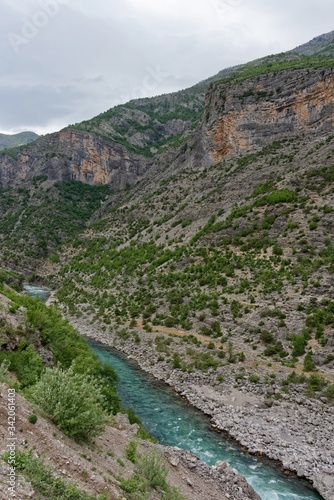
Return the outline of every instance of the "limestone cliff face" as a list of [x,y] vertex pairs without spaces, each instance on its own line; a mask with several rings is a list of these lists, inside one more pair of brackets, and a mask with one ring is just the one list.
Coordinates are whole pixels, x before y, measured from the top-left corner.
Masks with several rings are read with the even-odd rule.
[[177,169],[181,168],[193,158],[194,165],[216,163],[227,157],[258,150],[278,139],[308,134],[326,137],[332,133],[334,117],[334,68],[320,69],[311,68],[300,70],[289,70],[272,73],[248,79],[240,83],[226,82],[213,84],[207,94],[202,124],[188,141],[193,140],[197,144],[191,147],[192,152],[185,146],[173,152],[173,148],[166,148],[164,155],[149,158],[132,152],[120,143],[92,132],[71,128],[41,138],[15,153],[0,154],[0,183],[5,187],[40,175],[47,175],[48,179],[57,181],[76,180],[91,184],[109,184],[113,187],[121,189],[141,178],[153,166],[163,169],[174,161]]
[[16,158],[5,154],[0,155],[0,181],[4,187],[39,175],[47,175],[49,179],[58,181],[75,180],[90,184],[109,184],[117,188],[123,188],[128,183],[132,183],[137,179],[149,168],[151,161],[146,158],[128,152],[124,146],[81,131],[70,129],[66,129],[60,132],[43,137],[19,153]]
[[334,68],[323,70],[292,70],[260,76],[232,86],[225,83],[218,84],[208,92],[202,132],[203,142],[208,159],[215,163],[234,154],[240,154],[253,150],[257,150],[283,137],[304,134],[310,134],[329,135],[332,130],[334,118]]

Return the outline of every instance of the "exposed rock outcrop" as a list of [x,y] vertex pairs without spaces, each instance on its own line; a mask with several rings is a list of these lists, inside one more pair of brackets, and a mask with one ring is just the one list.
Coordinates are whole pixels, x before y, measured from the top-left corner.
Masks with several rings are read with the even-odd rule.
[[291,137],[304,134],[312,134],[325,135],[331,133],[334,117],[334,69],[320,70],[304,69],[291,71],[291,70],[268,74],[246,80],[236,85],[232,85],[224,82],[213,87],[207,96],[203,128],[203,138],[206,148],[206,153],[212,162],[216,163],[229,156],[258,150],[270,144],[287,136]]
[[[321,69],[307,69],[279,71],[246,79],[239,83],[227,80],[213,85],[208,91],[202,125],[195,135],[198,139],[195,149],[196,163],[216,163],[227,157],[257,151],[277,140],[289,137],[308,135],[328,137],[332,130],[334,117],[334,72],[333,68]],[[109,184],[117,189],[137,181],[155,164],[159,163],[167,166],[167,156],[148,157],[131,151],[131,145],[143,147],[147,144],[142,132],[134,133],[125,145],[102,136],[72,128],[68,128],[57,133],[45,136],[20,151],[0,155],[0,183],[6,186],[40,175],[45,175],[52,181],[76,180],[90,184]],[[166,138],[185,131],[190,123],[175,119],[161,125],[160,133]],[[142,112],[138,118],[138,124],[142,126]]]
[[129,152],[125,147],[120,144],[108,141],[88,133],[68,128],[58,133],[43,137],[30,146],[17,153],[17,158],[4,154],[0,156],[0,181],[4,186],[11,185],[23,180],[30,179],[36,176],[45,175],[51,180],[61,181],[74,180],[89,184],[109,184],[116,188],[125,188],[127,183],[131,183],[139,178],[150,166],[151,160]]

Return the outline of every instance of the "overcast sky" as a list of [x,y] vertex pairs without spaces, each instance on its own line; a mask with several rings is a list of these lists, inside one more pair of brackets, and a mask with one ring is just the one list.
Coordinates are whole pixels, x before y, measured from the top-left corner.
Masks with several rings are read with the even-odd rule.
[[0,25],[1,29],[0,48],[1,65],[0,80],[0,132],[11,133],[27,130],[44,133],[58,130],[69,124],[91,118],[117,104],[139,97],[156,95],[188,87],[217,73],[224,68],[270,54],[284,51],[306,42],[316,36],[334,29],[334,0],[0,0]]

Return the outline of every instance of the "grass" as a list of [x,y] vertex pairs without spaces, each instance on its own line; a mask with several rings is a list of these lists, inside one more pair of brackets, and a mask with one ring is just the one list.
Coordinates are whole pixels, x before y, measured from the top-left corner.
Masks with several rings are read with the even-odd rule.
[[[35,491],[35,494],[41,495],[45,498],[64,500],[107,500],[107,495],[93,495],[79,489],[72,483],[68,483],[55,475],[50,467],[46,465],[42,459],[34,457],[31,451],[26,453],[16,450],[16,455],[15,464],[16,470],[22,474],[28,482],[30,482]],[[7,462],[9,458],[8,452],[1,457],[3,461]]]

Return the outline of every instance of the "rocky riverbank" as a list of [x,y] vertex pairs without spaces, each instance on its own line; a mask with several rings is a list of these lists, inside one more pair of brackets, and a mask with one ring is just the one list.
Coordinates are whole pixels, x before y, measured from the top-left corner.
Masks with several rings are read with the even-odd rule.
[[281,463],[283,468],[309,480],[326,500],[334,500],[334,407],[322,401],[306,397],[298,387],[291,389],[290,394],[281,394],[278,383],[271,386],[272,398],[268,398],[262,385],[253,384],[246,376],[237,380],[228,374],[232,369],[227,366],[224,383],[217,384],[217,375],[210,369],[207,374],[200,371],[189,373],[173,368],[172,364],[158,361],[158,357],[152,342],[157,334],[140,331],[140,345],[131,338],[125,341],[120,337],[88,324],[81,320],[72,318],[72,323],[86,336],[118,349],[137,362],[143,370],[171,386],[194,406],[210,417],[214,428],[225,432],[254,454],[262,455]]

